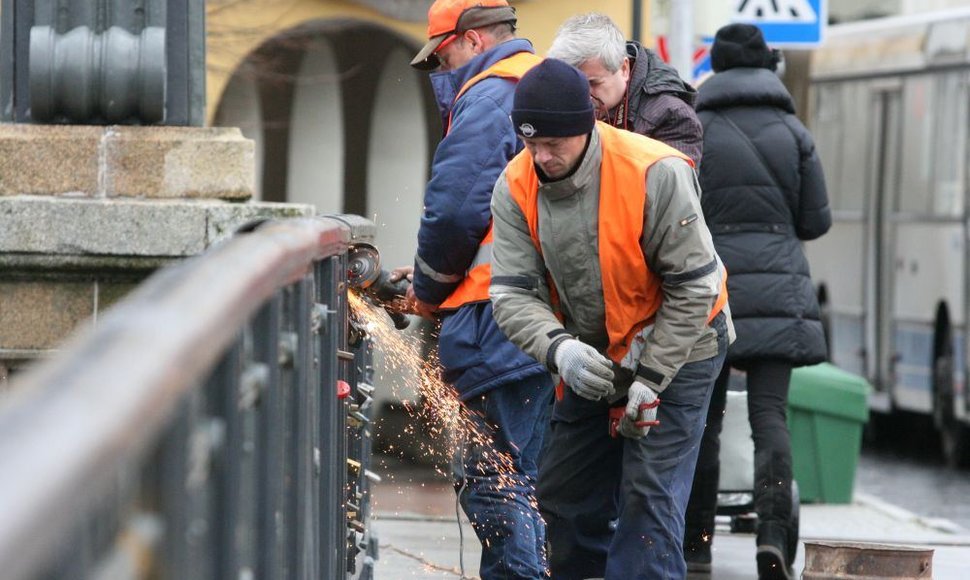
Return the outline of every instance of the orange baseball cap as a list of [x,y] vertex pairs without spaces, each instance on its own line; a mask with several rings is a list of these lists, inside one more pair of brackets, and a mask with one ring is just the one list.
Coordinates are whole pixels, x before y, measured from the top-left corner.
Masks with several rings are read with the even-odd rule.
[[410,63],[414,67],[421,70],[433,70],[440,65],[435,53],[449,37],[467,30],[504,22],[516,23],[515,9],[508,4],[507,0],[436,0],[428,11],[428,41]]

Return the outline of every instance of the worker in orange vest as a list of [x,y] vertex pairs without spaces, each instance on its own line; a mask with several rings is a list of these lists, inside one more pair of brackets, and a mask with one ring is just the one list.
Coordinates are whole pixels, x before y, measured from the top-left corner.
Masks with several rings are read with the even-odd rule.
[[508,162],[522,147],[509,118],[515,83],[540,60],[527,40],[515,38],[516,13],[505,0],[436,0],[429,9],[428,42],[411,63],[418,69],[435,70],[430,79],[444,124],[444,136],[435,153],[425,195],[409,300],[417,313],[440,319],[439,354],[444,379],[456,389],[471,428],[455,459],[455,486],[461,504],[482,544],[481,578],[546,578],[544,524],[536,507],[535,492],[538,456],[549,414],[553,385],[549,371],[508,341],[495,324],[489,299],[491,242],[490,198],[495,181]]
[[495,187],[492,200],[494,231],[491,296],[496,322],[509,339],[561,377],[564,385],[555,405],[550,438],[540,468],[538,491],[540,509],[546,522],[552,578],[630,579],[685,578],[686,568],[682,553],[684,514],[710,396],[733,332],[727,300],[726,277],[702,214],[693,162],[684,154],[663,143],[595,121],[586,75],[561,60],[547,59],[524,75],[515,91],[511,119],[526,148],[511,161]]

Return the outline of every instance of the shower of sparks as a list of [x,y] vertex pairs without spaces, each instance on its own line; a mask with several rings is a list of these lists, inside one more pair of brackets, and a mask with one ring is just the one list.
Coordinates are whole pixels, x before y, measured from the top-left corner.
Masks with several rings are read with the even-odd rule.
[[[407,425],[403,436],[410,440],[401,447],[413,449],[416,445],[421,454],[430,460],[439,474],[449,477],[442,466],[449,465],[455,451],[463,445],[465,452],[480,453],[475,475],[485,475],[490,482],[490,492],[525,516],[527,521],[540,514],[533,482],[517,472],[512,457],[507,453],[495,449],[491,436],[480,427],[481,418],[474,420],[466,406],[462,405],[454,388],[441,379],[437,348],[427,353],[420,336],[396,330],[382,307],[355,293],[349,293],[349,304],[356,321],[373,340],[374,347],[383,353],[385,370],[404,378],[409,387],[416,386],[418,394],[416,402],[403,395],[402,385],[391,376],[374,376],[375,387],[389,389],[394,398],[401,401],[413,420]],[[504,526],[495,526],[495,533],[502,536]],[[445,446],[435,445],[439,441],[447,442]],[[478,578],[462,574],[461,578]],[[489,537],[482,542],[489,545]]]
[[[441,380],[437,352],[424,353],[419,337],[394,329],[385,310],[352,292],[349,297],[350,310],[373,340],[375,347],[383,352],[386,366],[404,377],[416,377],[419,395],[418,402],[406,400],[399,392],[400,385],[383,377],[374,377],[377,388],[389,387],[395,398],[401,399],[415,421],[407,427],[405,435],[413,438],[422,452],[437,465],[447,465],[454,450],[461,444],[483,451],[487,456],[481,458],[486,470],[498,475],[500,489],[509,500],[514,500],[515,494],[511,491],[517,482],[514,462],[508,453],[495,450],[490,435],[482,430],[470,416],[470,411],[460,403],[455,389]],[[439,449],[433,443],[436,439],[448,442],[447,449]],[[426,430],[432,437],[425,437],[421,430]],[[536,508],[535,499],[531,497],[532,508]]]

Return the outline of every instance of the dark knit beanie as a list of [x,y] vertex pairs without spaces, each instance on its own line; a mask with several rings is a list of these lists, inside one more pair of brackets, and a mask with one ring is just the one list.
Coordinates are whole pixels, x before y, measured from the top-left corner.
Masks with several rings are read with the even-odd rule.
[[713,45],[710,52],[712,69],[715,73],[737,67],[762,68],[773,70],[777,69],[778,55],[767,47],[761,29],[753,25],[742,23],[735,23],[720,28],[716,33]]
[[595,115],[590,95],[587,77],[579,70],[560,60],[546,59],[522,76],[515,90],[511,117],[517,134],[524,137],[562,137],[583,135],[591,132],[595,124]]

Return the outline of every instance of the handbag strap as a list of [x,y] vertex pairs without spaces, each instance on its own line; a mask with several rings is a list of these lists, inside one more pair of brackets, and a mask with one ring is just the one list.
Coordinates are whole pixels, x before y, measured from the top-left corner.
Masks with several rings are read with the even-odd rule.
[[738,133],[747,147],[752,151],[777,185],[781,185],[782,181],[778,177],[772,167],[767,161],[759,149],[754,144],[743,130],[731,119],[724,113],[719,116],[724,119],[734,131]]

